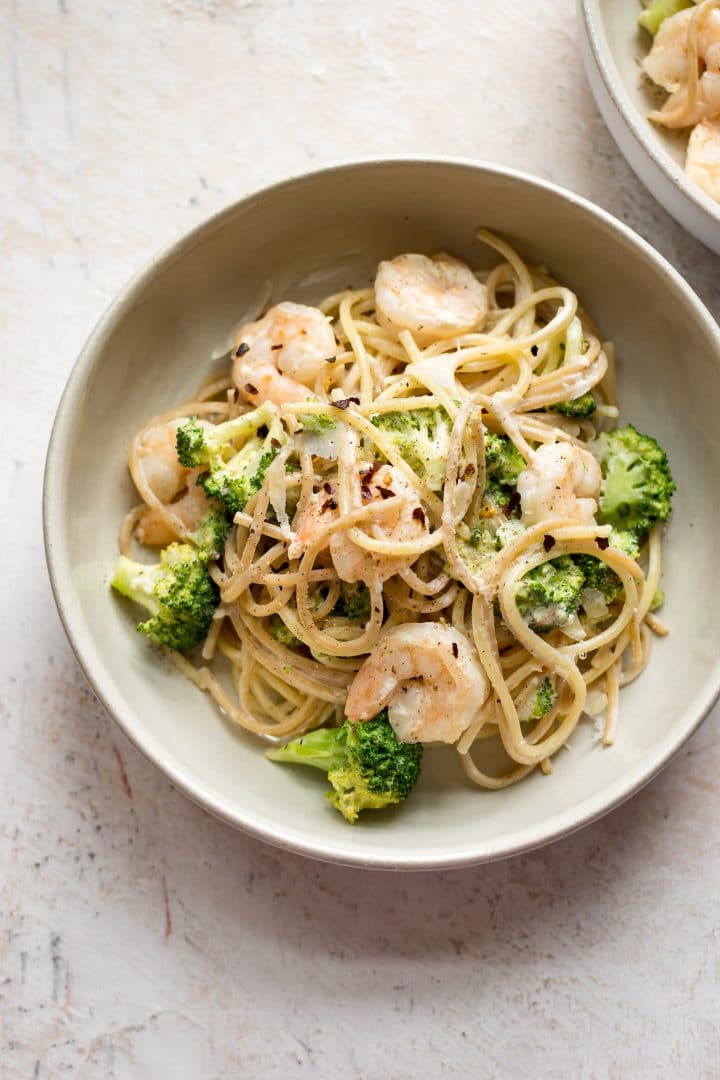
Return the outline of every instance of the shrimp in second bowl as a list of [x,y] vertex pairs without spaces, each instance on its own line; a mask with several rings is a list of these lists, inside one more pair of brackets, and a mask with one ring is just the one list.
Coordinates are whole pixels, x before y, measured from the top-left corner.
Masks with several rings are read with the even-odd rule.
[[597,510],[597,500],[602,480],[601,466],[590,452],[569,443],[559,442],[539,446],[530,465],[521,472],[517,481],[517,490],[520,497],[523,522],[529,526],[555,516],[571,518],[580,523],[591,523]]
[[445,339],[480,328],[484,322],[488,311],[487,291],[484,285],[480,283],[466,264],[443,252],[431,257],[410,253],[380,263],[375,280],[376,312],[379,323],[397,332],[408,329],[421,347],[438,340]]
[[387,631],[357,673],[349,689],[345,707],[346,716],[353,721],[369,720],[387,706],[389,720],[398,738],[404,742],[430,742],[455,743],[470,725],[489,694],[489,683],[478,658],[469,641],[454,628],[439,623],[429,622],[398,625]]
[[326,316],[317,308],[290,302],[283,302],[269,309],[261,319],[244,325],[236,335],[233,379],[242,396],[255,405],[269,399],[278,405],[305,400],[312,396],[312,389],[319,376],[331,370],[337,348],[334,332]]
[[686,163],[686,172],[693,181],[714,200],[720,203],[720,121],[704,121],[697,125],[691,133],[688,145]]
[[[187,417],[182,417],[145,429],[138,437],[136,444],[136,460],[140,475],[157,499],[166,506],[182,528],[191,531],[197,527],[210,506],[203,490],[195,483],[203,468],[191,469],[182,466],[178,460],[176,446],[176,435],[178,427],[187,422]],[[136,534],[139,542],[153,546],[163,546],[181,538],[180,529],[173,529],[165,517],[156,509],[149,507],[139,517],[136,528]],[[202,419],[199,424],[209,427]]]
[[697,48],[699,61],[709,71],[720,71],[720,11],[715,8],[707,8],[703,11],[687,8],[664,20],[654,38],[652,47],[641,66],[653,82],[670,92],[678,90],[688,79],[688,34],[693,21],[697,27]]
[[[650,118],[666,127],[679,128],[693,125],[704,119],[713,119],[720,111],[720,11],[714,5],[714,0],[706,0],[703,4],[682,10],[664,21],[655,37],[652,48],[643,62],[643,69],[652,81],[669,92],[670,96],[661,109],[650,113]],[[693,29],[696,33],[697,60],[699,67],[697,85],[691,91],[689,54],[690,34]]]

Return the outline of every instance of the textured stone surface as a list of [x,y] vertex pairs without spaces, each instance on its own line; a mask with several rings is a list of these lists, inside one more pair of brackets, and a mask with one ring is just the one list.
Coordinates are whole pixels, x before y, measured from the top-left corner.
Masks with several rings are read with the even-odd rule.
[[252,187],[332,159],[387,153],[445,153],[492,159],[549,177],[594,199],[632,225],[668,256],[716,313],[720,311],[720,261],[683,233],[648,196],[619,157],[591,101],[578,56],[572,0],[432,4],[294,0],[8,0],[0,6],[2,102],[2,339],[3,578],[1,683],[0,1070],[7,1077],[131,1078],[348,1076],[385,1080],[425,1077],[715,1077],[720,1053],[717,1017],[719,907],[717,712],[657,781],[612,816],[549,849],[496,866],[434,875],[383,875],[324,866],[275,851],[214,821],[179,795],[132,748],[93,699],[58,625],[44,568],[38,498],[50,422],[73,359],[102,309],[125,279],[177,233]]

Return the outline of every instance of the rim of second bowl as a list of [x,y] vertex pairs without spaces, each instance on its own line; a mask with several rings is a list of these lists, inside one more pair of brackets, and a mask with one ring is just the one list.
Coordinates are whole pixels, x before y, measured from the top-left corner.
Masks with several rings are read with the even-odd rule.
[[59,479],[72,435],[74,416],[97,351],[118,322],[126,305],[141,293],[147,281],[169,260],[178,258],[204,232],[218,227],[242,205],[325,173],[350,171],[357,168],[452,167],[514,179],[580,207],[640,249],[684,295],[715,340],[720,358],[720,329],[697,295],[666,259],[633,230],[591,201],[551,182],[511,168],[458,157],[407,155],[400,157],[356,159],[328,164],[318,169],[300,173],[258,189],[213,214],[160,250],[130,279],[111,302],[89,336],[72,369],[59,403],[48,445],[43,488],[43,532],[49,576],[58,612],[72,649],[95,694],[135,747],[190,799],[217,818],[279,848],[325,861],[362,868],[421,871],[469,866],[509,857],[541,847],[581,828],[619,806],[658,774],[705,719],[720,695],[720,660],[712,667],[695,701],[690,721],[672,730],[639,766],[595,796],[517,833],[507,842],[499,840],[476,847],[428,856],[387,855],[367,850],[360,852],[348,843],[307,840],[299,829],[278,828],[270,818],[250,817],[222,800],[209,795],[170,758],[159,742],[138,730],[133,712],[126,705],[111,673],[105,669],[86,625],[73,586],[67,536],[63,529],[64,503]]
[[[720,206],[694,183],[661,144],[647,118],[636,107],[629,95],[612,56],[602,9],[602,0],[580,0],[580,8],[595,66],[603,81],[608,95],[615,105],[621,118],[640,149],[646,154],[665,180],[669,180],[673,188],[678,189],[706,218],[708,223],[716,229],[717,235],[714,245],[720,249]],[[708,239],[684,221],[680,222],[702,242],[709,245]],[[665,207],[673,217],[680,217]],[[661,201],[658,195],[652,190],[653,195]]]

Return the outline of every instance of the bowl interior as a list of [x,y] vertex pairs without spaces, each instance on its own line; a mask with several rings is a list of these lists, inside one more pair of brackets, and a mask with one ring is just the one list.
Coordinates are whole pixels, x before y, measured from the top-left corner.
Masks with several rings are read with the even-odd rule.
[[[543,842],[581,824],[627,795],[657,770],[686,737],[714,698],[718,683],[715,642],[720,630],[720,608],[714,595],[716,537],[720,534],[720,503],[705,496],[720,471],[720,444],[716,432],[720,388],[717,330],[697,300],[658,255],[612,219],[558,190],[521,176],[458,163],[408,162],[359,165],[312,174],[247,199],[186,236],[123,293],[102,321],[82,355],[63,400],[51,445],[46,482],[46,529],[49,560],[61,612],[75,648],[99,695],[133,740],[184,790],[219,815],[275,842],[324,857],[363,864],[416,867],[455,864],[495,857]],[[320,774],[275,766],[263,759],[261,742],[231,728],[205,696],[164,663],[135,631],[131,611],[108,590],[119,522],[135,500],[125,464],[129,437],[148,417],[184,399],[210,370],[237,319],[281,298],[315,300],[340,287],[367,283],[379,258],[407,251],[449,250],[477,265],[489,259],[473,235],[481,223],[506,236],[528,260],[540,262],[578,294],[618,353],[623,416],[662,439],[668,450],[679,487],[663,576],[672,636],[656,644],[648,671],[623,693],[618,743],[609,750],[593,743],[589,722],[573,736],[571,750],[557,756],[553,776],[535,775],[515,788],[490,795],[467,784],[452,752],[429,751],[420,787],[403,808],[374,815],[350,829],[323,799]],[[689,567],[703,588],[686,589]]]

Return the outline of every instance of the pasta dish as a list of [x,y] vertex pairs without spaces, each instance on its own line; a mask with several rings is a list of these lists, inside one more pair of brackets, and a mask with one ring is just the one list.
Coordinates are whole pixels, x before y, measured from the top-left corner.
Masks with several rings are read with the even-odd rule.
[[[140,626],[235,725],[269,741],[272,760],[312,765],[329,775],[328,797],[350,822],[362,811],[404,800],[419,776],[423,746],[451,744],[469,781],[483,789],[501,789],[551,765],[584,714],[593,718],[605,745],[616,738],[621,688],[639,675],[649,661],[652,637],[668,632],[659,619],[662,533],[674,487],[666,455],[654,439],[619,421],[614,354],[573,292],[540,267],[527,265],[504,240],[482,229],[477,238],[500,259],[492,270],[475,272],[452,255],[403,254],[379,263],[373,287],[344,290],[313,307],[284,301],[238,329],[225,369],[205,382],[192,398],[147,421],[129,446],[129,469],[141,500],[122,523],[113,588],[148,609]],[[502,744],[502,770],[486,753]],[[140,553],[158,548],[154,562]]]

